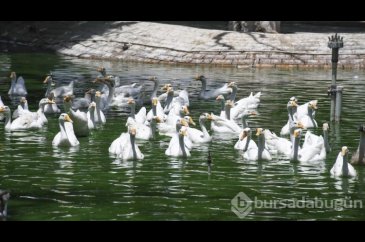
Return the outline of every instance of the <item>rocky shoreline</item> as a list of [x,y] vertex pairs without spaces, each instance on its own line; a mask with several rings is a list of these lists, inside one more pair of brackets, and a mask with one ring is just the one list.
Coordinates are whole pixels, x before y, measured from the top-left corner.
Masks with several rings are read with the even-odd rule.
[[[61,54],[90,59],[104,59],[120,61],[132,61],[150,63],[188,64],[194,65],[199,64],[245,68],[331,68],[331,50],[327,47],[328,37],[332,33],[319,33],[301,32],[285,34],[263,33],[242,33],[220,30],[203,29],[162,23],[130,21],[98,22],[80,21],[58,21],[54,22],[0,22],[1,33],[0,44],[1,51],[10,51],[21,48],[35,50],[40,49],[54,51]],[[365,33],[339,33],[344,39],[344,48],[340,49],[339,68],[348,68],[361,69],[365,68]]]

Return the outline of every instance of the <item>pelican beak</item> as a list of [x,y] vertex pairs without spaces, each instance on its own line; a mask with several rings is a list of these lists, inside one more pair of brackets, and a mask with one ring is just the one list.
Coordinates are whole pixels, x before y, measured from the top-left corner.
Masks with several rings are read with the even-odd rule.
[[219,100],[223,100],[225,98],[221,95],[220,95],[216,97],[217,102]]
[[27,101],[25,97],[22,97],[20,100],[21,103],[26,103]]
[[298,107],[298,105],[295,101],[291,101],[291,106],[294,107]]
[[127,104],[131,104],[135,103],[134,99],[130,98],[129,98],[127,102]]
[[247,132],[246,131],[242,131],[239,138],[241,141],[246,137],[247,137]]
[[3,106],[0,107],[0,112],[4,112],[5,110]]
[[100,91],[96,91],[95,93],[95,97],[101,97],[101,92]]
[[47,83],[48,83],[48,82],[51,77],[52,76],[47,76],[43,82],[44,84]]
[[298,122],[296,126],[298,128],[306,129],[305,128],[305,126],[301,123],[303,122]]
[[93,81],[91,82],[94,83],[104,83],[105,84],[107,82],[108,78],[97,78]]
[[71,101],[71,96],[68,95],[64,97],[64,102],[68,102]]
[[227,100],[227,101],[226,105],[232,108],[233,106],[233,102],[231,100]]
[[329,130],[329,126],[328,123],[323,123],[323,130]]
[[317,110],[318,109],[317,104],[317,100],[313,101],[309,104],[312,109]]
[[10,78],[14,78],[15,76],[15,72],[11,72]]
[[184,113],[187,115],[189,115],[190,114],[188,109],[185,105],[183,108]]
[[208,120],[212,121],[213,119],[212,115],[211,114],[207,114],[207,120]]
[[195,78],[195,80],[199,81],[200,80],[205,76],[202,75],[197,75]]
[[55,101],[53,100],[48,99],[47,102],[49,104],[55,104]]
[[92,107],[96,107],[96,103],[94,102],[93,102],[89,105]]
[[229,82],[228,85],[228,87],[232,87],[235,86],[235,82]]
[[341,155],[344,156],[348,153],[348,149],[347,146],[343,146],[341,151]]
[[69,116],[69,115],[66,114],[64,117],[64,120],[67,122],[73,123],[73,122]]
[[181,117],[180,124],[181,124],[186,127],[188,127],[188,124],[186,120],[182,118]]
[[105,70],[105,68],[104,67],[100,67],[96,69],[98,70],[96,71],[101,72]]
[[256,136],[259,136],[262,132],[262,128],[257,128]]
[[161,119],[157,116],[156,115],[155,119],[157,123],[161,123]]
[[250,111],[249,114],[249,115],[256,116],[258,114],[254,111]]
[[130,130],[130,134],[134,135],[135,137],[136,133],[136,128],[131,128]]
[[300,132],[300,130],[298,129],[296,129],[293,134],[294,134],[294,137],[297,138],[299,136]]
[[190,116],[189,119],[189,123],[193,125],[194,126],[196,126],[196,124]]
[[158,102],[158,99],[157,98],[153,98],[152,101],[152,105],[157,106]]
[[179,135],[187,136],[187,134],[186,129],[180,129],[179,133],[181,134]]

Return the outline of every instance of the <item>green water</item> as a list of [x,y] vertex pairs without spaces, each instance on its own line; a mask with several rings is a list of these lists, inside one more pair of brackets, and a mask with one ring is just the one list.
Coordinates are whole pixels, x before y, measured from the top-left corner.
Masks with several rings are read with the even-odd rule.
[[[145,157],[142,161],[119,161],[108,155],[108,146],[126,129],[125,124],[129,109],[111,109],[106,113],[107,123],[102,129],[93,131],[89,137],[79,138],[80,146],[75,149],[55,149],[51,144],[53,138],[59,130],[57,115],[48,116],[49,123],[43,130],[8,133],[4,132],[4,125],[0,122],[0,189],[11,190],[7,220],[240,220],[231,210],[231,200],[240,192],[244,192],[248,197],[262,201],[286,199],[336,201],[343,199],[365,201],[364,167],[356,167],[358,178],[331,178],[329,172],[342,146],[347,145],[353,154],[359,141],[358,125],[364,122],[364,109],[365,72],[356,70],[350,71],[339,70],[338,77],[344,87],[343,118],[339,125],[330,124],[330,142],[332,150],[325,161],[312,164],[293,163],[283,156],[274,156],[272,161],[262,161],[250,162],[243,160],[240,153],[233,148],[238,137],[213,136],[212,143],[195,147],[187,159],[167,157],[164,153],[171,138],[159,136],[154,142],[137,142]],[[320,127],[324,121],[329,119],[329,100],[327,92],[331,77],[330,71],[324,70],[301,71],[297,70],[259,70],[194,66],[155,65],[87,60],[39,53],[0,54],[0,94],[4,102],[13,110],[18,102],[9,100],[7,93],[10,86],[9,71],[15,71],[24,77],[28,91],[28,100],[31,110],[36,110],[39,101],[44,95],[46,88],[42,83],[47,73],[52,72],[61,85],[76,79],[75,96],[82,96],[84,88],[95,87],[89,81],[98,74],[94,69],[102,64],[109,72],[120,76],[123,83],[142,82],[151,76],[157,76],[163,84],[171,80],[175,89],[187,88],[190,94],[192,118],[196,121],[202,112],[211,111],[218,113],[219,104],[214,101],[198,101],[197,97],[201,83],[192,80],[195,75],[203,74],[209,79],[208,86],[217,87],[229,80],[237,82],[239,89],[237,98],[246,97],[250,91],[262,91],[261,104],[258,110],[259,114],[248,122],[252,128],[262,127],[278,133],[287,120],[286,103],[291,96],[295,95],[301,104],[313,99],[318,99],[318,109],[316,119]],[[259,203],[242,220],[365,220],[365,208],[306,207],[284,208],[259,207]],[[208,150],[212,152],[213,164],[210,175],[206,162]],[[152,83],[146,81],[147,91],[152,90]],[[314,134],[321,134],[321,128],[313,130]]]

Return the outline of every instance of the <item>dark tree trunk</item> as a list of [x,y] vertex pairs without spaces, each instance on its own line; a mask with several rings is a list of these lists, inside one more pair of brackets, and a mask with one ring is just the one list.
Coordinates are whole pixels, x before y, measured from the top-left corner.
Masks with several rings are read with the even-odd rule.
[[234,31],[243,32],[262,32],[275,33],[279,33],[280,31],[280,21],[230,21],[229,24],[229,29]]

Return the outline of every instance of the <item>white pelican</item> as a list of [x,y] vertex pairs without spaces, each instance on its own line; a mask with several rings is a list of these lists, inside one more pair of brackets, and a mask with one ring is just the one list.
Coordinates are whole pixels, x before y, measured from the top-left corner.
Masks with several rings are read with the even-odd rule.
[[20,100],[20,102],[16,110],[15,109],[12,115],[12,119],[15,119],[22,115],[24,113],[28,113],[30,112],[28,107],[28,103],[25,97],[21,97]]
[[250,149],[258,149],[258,148],[254,140],[251,139],[251,135],[252,133],[250,128],[244,128],[241,132],[239,136],[239,138],[234,147],[234,149],[245,151],[249,150]]
[[358,147],[356,151],[353,155],[351,159],[351,164],[354,164],[365,165],[365,155],[364,157],[365,149],[365,127],[364,125],[360,125],[358,129],[359,132],[360,130],[360,139]]
[[195,77],[195,80],[200,81],[201,81],[202,85],[202,88],[199,95],[199,99],[207,100],[214,99],[219,95],[224,95],[228,94],[232,92],[232,88],[230,88],[228,87],[228,83],[226,83],[220,88],[215,89],[211,90],[206,90],[206,78],[202,75]]
[[186,146],[185,141],[187,139],[184,139],[187,135],[186,127],[181,127],[181,128],[176,135],[171,138],[169,145],[170,146],[166,149],[165,154],[168,156],[181,157],[179,156],[186,157],[190,157],[191,155],[189,150]]
[[94,129],[96,129],[97,125],[95,120],[96,112],[96,104],[95,102],[91,102],[88,109],[87,116],[88,122],[88,126],[89,130]]
[[[211,115],[207,113],[202,113],[199,118],[199,122],[201,129],[201,131],[197,129],[189,127],[187,127],[187,137],[194,143],[207,143],[211,141],[213,139],[212,138],[209,134],[205,126],[205,122],[207,121],[211,121],[212,119]],[[190,118],[189,121],[190,123],[194,124],[194,123],[191,118],[191,117],[187,116]]]
[[52,93],[55,98],[63,98],[64,96],[68,96],[73,95],[74,81],[72,81],[66,86],[61,86],[51,90],[52,86],[52,76],[50,75],[48,75],[44,81],[43,82],[43,83],[47,83],[47,90],[45,94],[45,97],[47,97]]
[[314,120],[315,110],[319,109],[318,108],[317,105],[318,101],[317,100],[313,100],[305,104],[301,105],[297,108],[297,120],[301,122],[302,122],[305,127],[310,128],[314,127],[314,128],[318,127],[316,120]]
[[12,122],[11,121],[11,111],[9,107],[7,106],[0,107],[0,113],[4,113],[5,119],[5,130],[8,131],[26,130],[43,128],[41,127],[48,122],[45,116],[44,117],[43,109],[45,104],[48,103],[48,99],[45,98],[40,101],[40,106],[37,112],[28,112],[23,114],[16,119]]
[[126,133],[122,133],[120,137],[113,141],[109,148],[109,152],[124,160],[132,160],[130,159],[136,160],[140,160],[144,158],[144,156],[137,145],[136,146],[135,139],[136,133],[137,131],[135,127],[129,127],[129,134]]
[[272,158],[269,152],[265,147],[265,137],[262,128],[257,128],[256,131],[257,129],[256,135],[258,138],[257,148],[253,146],[251,147],[249,146],[247,150],[242,155],[244,159],[249,160],[272,160]]
[[11,72],[10,79],[11,77],[11,86],[8,92],[9,95],[16,95],[25,96],[27,95],[27,91],[25,86],[25,82],[23,78],[23,77],[20,76],[17,80],[16,75],[16,73],[15,72]]
[[75,135],[78,137],[88,136],[89,134],[88,121],[87,115],[85,112],[81,112],[80,110],[75,111],[71,109],[72,103],[71,96],[65,96],[64,99],[64,109],[70,116],[73,121],[74,128],[75,132]]
[[289,125],[290,127],[290,122],[295,121],[297,121],[296,115],[298,104],[294,101],[296,100],[289,100],[289,102],[287,104],[288,116],[288,120],[286,124],[287,125],[284,125],[280,132],[280,135],[289,135],[290,131]]
[[338,155],[335,163],[330,171],[330,173],[334,176],[338,177],[339,176],[343,176],[348,177],[346,176],[354,177],[358,174],[352,165],[348,163],[348,148],[345,146],[343,146],[341,151]]
[[101,109],[101,93],[98,91],[96,91],[95,96],[95,117],[94,115],[95,120],[95,124],[104,124],[106,123],[106,119],[104,114],[102,110]]
[[55,102],[54,94],[51,92],[48,97],[48,99],[53,103],[49,103],[45,105],[44,109],[44,113],[47,114],[51,114],[60,113],[61,111],[58,107],[56,103]]
[[76,137],[74,131],[73,126],[73,122],[70,118],[67,113],[62,113],[59,118],[59,122],[60,132],[57,133],[52,142],[53,147],[54,146],[63,146],[70,147],[79,145],[79,142]]
[[76,110],[78,109],[82,110],[90,108],[89,107],[91,102],[95,101],[95,96],[96,90],[92,88],[85,92],[84,97],[77,98],[73,99],[73,102],[72,109]]
[[8,201],[10,198],[10,194],[9,192],[4,190],[0,190],[0,218],[2,217],[6,217],[7,215],[7,209]]

